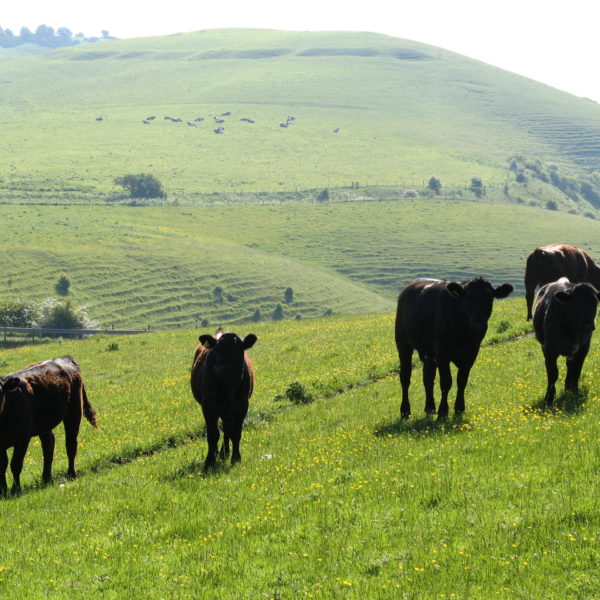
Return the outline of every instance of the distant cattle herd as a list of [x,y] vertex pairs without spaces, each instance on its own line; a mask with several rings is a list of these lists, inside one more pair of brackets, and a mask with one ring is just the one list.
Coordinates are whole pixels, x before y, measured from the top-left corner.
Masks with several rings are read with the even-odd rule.
[[[494,301],[512,294],[513,285],[505,283],[495,288],[487,279],[478,278],[462,283],[436,279],[416,279],[400,292],[394,329],[400,367],[401,399],[400,416],[405,420],[410,414],[409,389],[412,371],[412,354],[416,350],[422,363],[426,413],[435,413],[434,380],[439,370],[441,398],[437,411],[438,418],[445,419],[449,413],[448,397],[452,382],[450,362],[457,366],[457,389],[454,409],[458,414],[465,410],[465,387],[487,329]],[[525,277],[527,320],[533,318],[534,333],[541,346],[547,374],[546,405],[551,405],[555,398],[559,356],[566,357],[565,389],[576,393],[584,361],[589,350],[600,293],[600,268],[585,251],[564,243],[534,249],[527,259]],[[95,411],[88,400],[80,369],[73,357],[65,356],[31,365],[19,371],[0,377],[0,494],[7,494],[8,448],[14,448],[10,465],[13,477],[12,493],[19,493],[23,461],[31,438],[39,435],[43,456],[42,482],[51,482],[55,440],[53,430],[60,422],[64,424],[69,478],[76,478],[77,438],[82,415],[97,428]],[[254,333],[243,337],[220,329],[213,335],[201,334],[192,362],[191,387],[193,395],[201,407],[205,422],[208,448],[203,471],[213,470],[218,454],[224,460],[231,453],[231,464],[241,461],[240,444],[242,430],[254,384],[254,369],[247,351],[258,341]],[[223,431],[223,442],[219,452],[219,420]],[[534,290],[541,286],[534,304]]]
[[[200,116],[189,119],[167,115],[163,117],[163,121],[168,121],[174,123],[184,123],[188,127],[196,127],[201,123],[206,120],[218,126],[211,130],[216,135],[225,133],[226,118],[232,116],[231,111],[226,111],[207,118]],[[297,123],[297,117],[289,114],[285,120],[279,122],[279,127],[285,129]],[[144,125],[150,125],[157,120],[156,114],[141,119],[140,123]],[[244,116],[239,118],[239,122],[250,124],[256,124],[255,119]],[[99,116],[94,120],[101,122],[107,120],[107,117]],[[341,131],[339,127],[335,127],[332,131],[337,134]]]

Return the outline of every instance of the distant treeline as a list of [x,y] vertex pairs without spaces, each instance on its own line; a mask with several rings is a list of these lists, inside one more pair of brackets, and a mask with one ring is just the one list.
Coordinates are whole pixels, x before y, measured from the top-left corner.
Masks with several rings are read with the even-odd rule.
[[10,29],[3,29],[0,25],[0,47],[9,48],[29,43],[51,48],[75,45],[86,42],[94,42],[103,39],[113,39],[106,30],[102,31],[102,37],[87,37],[82,33],[73,34],[67,27],[60,27],[56,30],[52,27],[44,25],[39,25],[34,33],[26,27],[22,27],[19,34],[15,35]]

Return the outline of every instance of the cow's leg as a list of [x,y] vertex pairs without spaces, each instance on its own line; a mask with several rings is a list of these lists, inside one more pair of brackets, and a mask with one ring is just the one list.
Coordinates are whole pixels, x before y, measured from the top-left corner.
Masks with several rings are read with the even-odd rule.
[[554,400],[556,392],[555,385],[558,378],[557,355],[549,353],[544,350],[544,354],[547,379],[547,388],[545,398],[544,400],[546,405],[551,405]]
[[78,436],[80,425],[80,417],[79,419],[69,420],[65,419],[64,425],[65,433],[65,442],[68,461],[68,467],[67,476],[73,479],[77,477],[77,471],[76,473],[75,463],[78,447]]
[[2,449],[0,452],[0,495],[6,495],[8,490],[7,486],[6,475],[6,471],[8,467],[8,455],[6,449]]
[[440,377],[441,398],[438,410],[438,418],[445,418],[448,414],[449,410],[448,401],[448,395],[452,385],[452,378],[450,368],[450,363],[447,361],[438,361],[438,366]]
[[204,471],[206,472],[215,465],[218,447],[219,436],[218,417],[212,417],[206,418],[206,428],[207,434],[208,450],[204,466]]
[[537,283],[536,281],[532,280],[530,275],[526,272],[524,283],[525,287],[525,294],[527,310],[527,320],[532,320],[532,310],[534,299],[535,290]]
[[409,388],[411,379],[412,367],[412,361],[413,349],[409,347],[399,349],[400,375],[400,379],[402,395],[401,408],[401,418],[408,418],[410,414]]
[[425,357],[423,361],[423,382],[425,390],[425,413],[430,414],[434,414],[436,409],[435,405],[434,392],[434,387],[436,371],[436,364],[433,358],[429,357]]
[[21,491],[20,476],[23,467],[23,463],[30,439],[26,438],[25,440],[15,444],[10,466],[13,477],[13,485],[11,490],[13,494],[17,494]]
[[78,437],[83,411],[83,391],[81,381],[72,389],[69,405],[63,422],[65,433],[65,439],[66,451],[68,459],[68,466],[67,477],[73,479],[77,477],[75,463],[78,447]]
[[243,420],[240,420],[233,423],[231,427],[232,454],[231,459],[231,465],[241,461],[240,446],[241,437],[242,431]]
[[454,411],[457,413],[461,413],[465,411],[465,391],[468,381],[469,376],[473,363],[471,362],[461,366],[457,370],[457,393],[454,406]]
[[52,468],[55,446],[55,436],[52,430],[47,430],[39,435],[42,448],[43,458],[43,464],[42,481],[44,485],[49,484],[52,480]]
[[567,372],[565,382],[565,389],[576,393],[578,390],[578,384],[584,362],[589,350],[589,343],[580,348],[580,349],[574,356],[567,358],[566,365],[567,363]]
[[223,440],[220,452],[221,459],[225,459],[230,453],[231,424],[232,423],[223,421]]
[[527,290],[526,293],[527,316],[528,321],[532,319],[532,310],[534,298],[534,293],[533,289],[532,291]]

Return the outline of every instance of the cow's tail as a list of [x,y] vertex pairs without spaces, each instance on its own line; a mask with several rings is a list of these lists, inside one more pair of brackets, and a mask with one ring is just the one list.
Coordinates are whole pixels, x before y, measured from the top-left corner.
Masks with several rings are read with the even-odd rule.
[[81,381],[81,387],[83,403],[83,413],[86,418],[95,429],[99,429],[97,423],[96,412],[91,405],[88,399],[87,395],[83,381]]

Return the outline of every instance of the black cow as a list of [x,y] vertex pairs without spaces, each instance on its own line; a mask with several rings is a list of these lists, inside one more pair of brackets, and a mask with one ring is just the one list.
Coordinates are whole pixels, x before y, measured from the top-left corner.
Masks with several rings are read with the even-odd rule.
[[26,451],[32,437],[39,436],[43,454],[43,468],[42,479],[45,484],[52,480],[52,466],[55,442],[53,430],[60,422],[64,423],[66,448],[68,459],[68,477],[76,478],[75,461],[78,445],[77,440],[82,414],[97,429],[95,412],[88,400],[81,373],[75,360],[70,355],[30,365],[19,371],[0,378],[0,385],[3,391],[3,400],[0,406],[0,493],[7,493],[6,470],[8,463],[7,448],[14,448],[11,463],[13,478],[12,492],[20,491],[20,476]]
[[205,460],[204,471],[208,471],[215,464],[219,437],[218,422],[221,418],[223,429],[223,442],[220,454],[223,459],[229,454],[229,441],[231,440],[233,449],[231,459],[231,464],[241,461],[241,457],[239,449],[243,424],[249,405],[249,399],[253,391],[254,379],[253,365],[249,356],[244,352],[255,344],[257,337],[252,333],[242,339],[234,333],[227,333],[220,329],[213,335],[201,335],[195,352],[191,374],[191,388],[195,398],[201,406],[206,425],[208,446],[208,452]]
[[533,322],[536,337],[542,346],[547,376],[547,389],[545,397],[545,405],[552,405],[556,392],[555,385],[558,377],[557,356],[566,356],[567,372],[564,389],[577,392],[582,367],[590,347],[591,337],[595,327],[594,323],[599,295],[598,291],[589,283],[572,283],[564,276],[557,281],[543,285],[537,296],[534,309]]
[[534,249],[527,258],[524,283],[525,283],[527,311],[527,320],[531,320],[535,288],[558,280],[562,277],[566,277],[570,282],[590,282],[596,289],[600,289],[600,268],[588,253],[582,249],[566,244],[554,244]]
[[423,364],[423,380],[426,396],[425,413],[435,413],[434,386],[436,368],[440,374],[440,386],[442,395],[437,416],[442,418],[448,415],[448,394],[452,384],[450,362],[454,363],[458,369],[457,376],[457,393],[454,408],[457,413],[465,411],[464,394],[470,371],[475,361],[491,315],[494,298],[504,298],[513,291],[513,286],[506,283],[495,289],[486,279],[476,278],[464,283],[432,279],[416,279],[399,294],[395,328],[395,334],[400,364],[400,379],[402,391],[401,416],[406,419],[410,414],[409,389],[411,376],[413,351],[416,349]]

